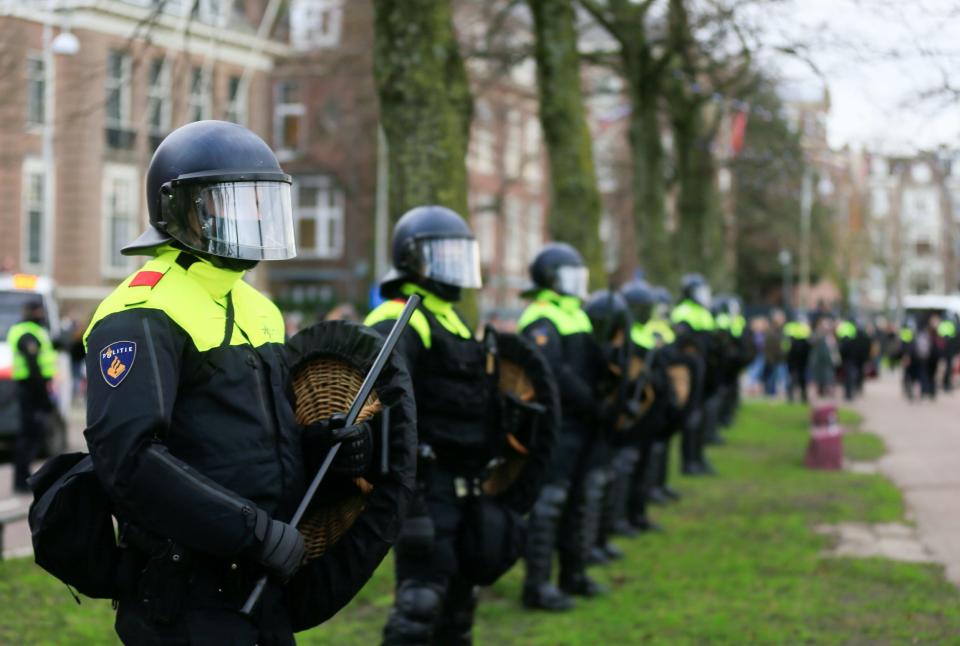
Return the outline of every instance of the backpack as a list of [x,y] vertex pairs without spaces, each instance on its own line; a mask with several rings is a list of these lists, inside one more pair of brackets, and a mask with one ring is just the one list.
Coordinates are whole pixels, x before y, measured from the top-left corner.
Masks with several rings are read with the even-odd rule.
[[112,514],[113,510],[111,502],[96,476],[91,458],[87,453],[65,453],[49,460],[27,481],[34,494],[28,518],[36,563],[51,574],[88,597],[112,599],[117,597],[117,573],[120,553],[117,544]]

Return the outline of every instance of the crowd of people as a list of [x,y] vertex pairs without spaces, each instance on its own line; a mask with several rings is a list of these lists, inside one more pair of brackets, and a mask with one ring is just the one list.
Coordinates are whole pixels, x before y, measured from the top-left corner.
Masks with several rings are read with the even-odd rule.
[[768,315],[758,315],[748,320],[752,342],[757,351],[756,357],[746,371],[746,390],[750,393],[774,398],[784,393],[789,400],[807,401],[811,383],[820,398],[831,397],[841,388],[845,400],[850,401],[862,393],[865,380],[879,376],[883,370],[902,370],[903,392],[910,401],[917,397],[934,399],[938,390],[952,391],[957,356],[960,352],[956,322],[949,313],[931,312],[907,316],[899,328],[886,317],[842,317],[822,310],[809,317],[801,314],[789,318],[779,309]]

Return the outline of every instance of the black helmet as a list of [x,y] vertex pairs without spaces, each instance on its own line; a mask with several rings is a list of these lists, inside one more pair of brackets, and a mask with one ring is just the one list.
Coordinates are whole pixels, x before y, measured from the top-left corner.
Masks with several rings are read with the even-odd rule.
[[155,151],[147,173],[146,192],[150,226],[140,237],[121,250],[126,255],[149,255],[159,246],[175,239],[188,248],[217,257],[254,261],[288,259],[296,255],[291,197],[291,177],[283,172],[272,150],[258,135],[237,124],[220,121],[199,121],[182,126],[168,135]]
[[561,294],[575,296],[582,298],[586,296],[589,282],[589,273],[579,252],[569,244],[560,242],[553,242],[546,245],[537,255],[529,267],[530,276],[535,289],[550,289]]
[[704,307],[710,307],[711,299],[710,287],[705,278],[701,274],[693,273],[684,276],[681,280],[682,294],[684,299],[688,299],[693,301]]
[[614,336],[618,330],[625,330],[630,324],[630,314],[628,304],[624,297],[618,292],[606,290],[601,290],[590,295],[583,307],[592,323],[595,337],[602,342],[609,342]]
[[724,314],[735,317],[741,315],[743,310],[742,303],[737,296],[730,294],[721,294],[714,297],[710,305],[711,312],[714,316]]
[[392,296],[396,286],[405,281],[414,281],[432,289],[439,288],[447,292],[461,288],[478,288],[482,286],[478,244],[466,221],[452,209],[436,205],[414,207],[405,213],[397,222],[393,230],[392,251],[393,268],[381,282],[381,291],[386,296]]
[[649,285],[646,281],[640,280],[633,280],[622,287],[621,292],[630,309],[634,321],[640,323],[645,323],[650,320],[655,306],[661,302],[657,289]]

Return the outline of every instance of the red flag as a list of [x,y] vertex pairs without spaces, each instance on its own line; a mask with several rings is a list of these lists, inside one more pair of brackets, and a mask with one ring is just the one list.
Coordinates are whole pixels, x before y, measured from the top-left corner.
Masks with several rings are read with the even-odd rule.
[[731,149],[734,156],[737,156],[741,151],[744,145],[745,135],[748,117],[748,111],[742,110],[734,114],[731,130]]

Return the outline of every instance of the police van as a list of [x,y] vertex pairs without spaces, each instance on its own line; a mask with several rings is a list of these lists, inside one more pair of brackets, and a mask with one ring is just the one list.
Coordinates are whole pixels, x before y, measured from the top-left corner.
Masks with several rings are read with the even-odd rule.
[[[60,319],[52,281],[44,277],[22,273],[12,274],[0,273],[0,442],[10,448],[19,430],[19,415],[16,388],[12,378],[12,365],[13,353],[6,340],[10,327],[21,320],[24,305],[32,300],[43,303],[51,339],[56,340],[60,335]],[[57,374],[54,380],[54,394],[60,415],[52,416],[47,428],[42,450],[45,455],[54,455],[66,449],[66,414],[70,405],[70,380],[69,359],[64,353],[60,353]]]
[[960,320],[960,295],[922,294],[924,295],[908,295],[904,297],[903,304],[906,316],[914,318],[918,323],[931,314],[936,314],[942,319],[956,321]]

